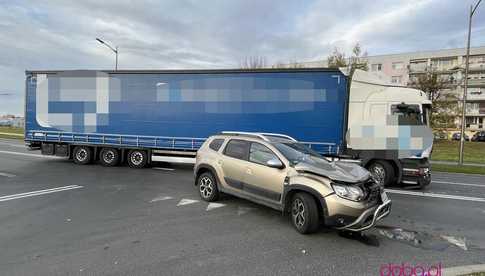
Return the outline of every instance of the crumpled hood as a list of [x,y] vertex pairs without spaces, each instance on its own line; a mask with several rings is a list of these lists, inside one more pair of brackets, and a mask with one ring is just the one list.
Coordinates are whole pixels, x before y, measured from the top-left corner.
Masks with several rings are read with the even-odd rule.
[[313,173],[319,175],[330,178],[331,180],[354,183],[364,181],[368,179],[370,175],[369,171],[360,166],[356,164],[345,162],[337,161],[333,162],[329,162],[325,160],[318,158],[312,157],[307,160],[302,161],[295,165],[294,167],[297,171]]

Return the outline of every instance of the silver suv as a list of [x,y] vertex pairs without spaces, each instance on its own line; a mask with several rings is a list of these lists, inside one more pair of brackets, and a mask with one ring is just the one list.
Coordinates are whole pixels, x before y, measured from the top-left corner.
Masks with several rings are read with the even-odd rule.
[[289,136],[278,134],[238,132],[223,132],[219,135],[211,136],[198,151],[194,171],[197,186],[202,199],[209,202],[217,200],[220,193],[226,193],[277,209],[291,214],[291,220],[297,231],[304,234],[316,231],[321,222],[338,229],[354,231],[362,231],[370,228],[378,221],[390,213],[391,202],[382,187],[374,182],[367,170],[356,164],[339,161],[329,161],[324,157]]

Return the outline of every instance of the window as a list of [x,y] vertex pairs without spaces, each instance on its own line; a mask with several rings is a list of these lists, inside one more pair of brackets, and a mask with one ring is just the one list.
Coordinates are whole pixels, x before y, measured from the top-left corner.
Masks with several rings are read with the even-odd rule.
[[392,83],[396,84],[400,84],[402,81],[402,76],[392,76],[391,81]]
[[392,65],[392,69],[395,70],[400,70],[404,68],[404,66],[403,62],[393,62]]
[[248,160],[249,142],[246,141],[233,139],[229,141],[225,149],[225,150],[224,154],[230,157],[237,158],[237,159]]
[[218,151],[222,145],[224,141],[224,139],[215,139],[209,144],[209,148],[215,151]]
[[274,159],[278,159],[278,158],[270,149],[265,146],[258,143],[251,143],[250,153],[249,157],[249,161],[260,164],[265,165],[270,160]]
[[381,71],[382,69],[382,64],[372,64],[371,66],[371,70],[374,71]]
[[397,115],[399,119],[398,124],[401,125],[420,125],[424,124],[425,119],[422,116],[419,105],[412,104],[410,105],[402,103],[403,104],[397,104],[391,105],[391,114],[393,115]]

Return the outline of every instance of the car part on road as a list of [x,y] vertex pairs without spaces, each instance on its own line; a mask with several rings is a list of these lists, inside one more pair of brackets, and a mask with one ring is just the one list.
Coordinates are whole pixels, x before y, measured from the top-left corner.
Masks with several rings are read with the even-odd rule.
[[86,165],[91,163],[93,159],[93,152],[91,147],[85,146],[77,146],[74,148],[73,155],[73,159],[76,164]]
[[113,148],[103,148],[100,153],[99,156],[99,161],[101,165],[111,167],[109,166],[114,166],[118,165],[120,158],[119,152],[117,149]]

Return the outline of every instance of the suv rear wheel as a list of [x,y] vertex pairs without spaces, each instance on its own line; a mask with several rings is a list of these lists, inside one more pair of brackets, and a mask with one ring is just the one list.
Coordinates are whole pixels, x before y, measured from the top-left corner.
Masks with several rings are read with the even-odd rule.
[[319,216],[317,206],[315,201],[313,197],[306,193],[296,193],[292,200],[291,207],[291,217],[293,226],[295,227],[297,231],[303,234],[307,234],[312,233],[316,231],[319,225]]
[[198,178],[197,183],[199,190],[200,197],[204,200],[210,202],[215,201],[217,200],[219,196],[219,192],[217,186],[217,184],[214,176],[210,172],[206,172],[201,174]]

